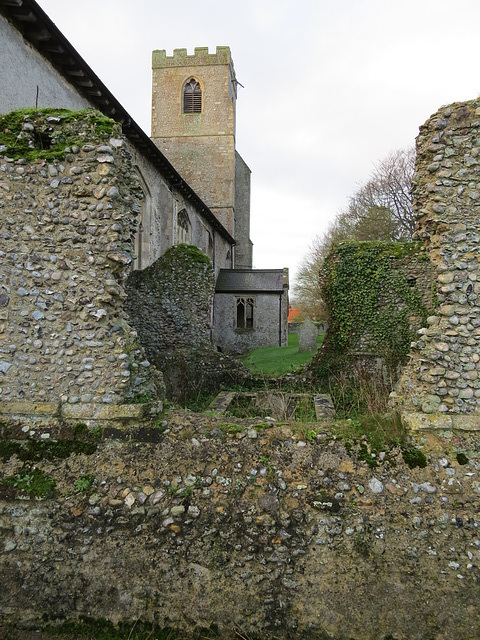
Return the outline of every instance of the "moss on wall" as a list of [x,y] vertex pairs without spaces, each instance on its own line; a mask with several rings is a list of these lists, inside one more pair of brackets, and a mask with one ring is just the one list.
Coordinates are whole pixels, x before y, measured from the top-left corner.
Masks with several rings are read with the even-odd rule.
[[211,339],[211,314],[215,283],[214,273],[209,258],[193,245],[182,244],[171,247],[151,266],[141,271],[132,272],[127,281],[127,309],[149,359],[163,372],[168,397],[183,403],[204,394],[216,393],[221,386],[242,383],[249,373],[238,361],[225,355],[217,353]]
[[[96,111],[91,110],[73,111],[66,109],[50,108],[52,109],[26,109],[11,112],[0,117],[0,145],[4,154],[13,159],[22,158],[32,162],[41,159],[51,161],[56,160],[64,160],[69,148],[75,145],[81,145],[85,142],[79,134],[78,122],[82,121],[84,132],[88,131],[98,138],[107,138],[112,135],[120,133],[118,124],[113,120]],[[63,125],[61,130],[52,126],[59,122]]]

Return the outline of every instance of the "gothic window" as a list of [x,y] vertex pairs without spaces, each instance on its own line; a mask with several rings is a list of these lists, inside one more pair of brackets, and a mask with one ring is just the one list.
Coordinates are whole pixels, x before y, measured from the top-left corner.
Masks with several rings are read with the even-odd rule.
[[177,216],[177,244],[184,243],[190,244],[191,239],[191,227],[188,215],[185,209],[182,209]]
[[236,329],[244,329],[253,328],[254,312],[254,298],[249,298],[241,297],[236,299]]
[[207,229],[207,235],[206,250],[205,252],[207,256],[211,259],[213,258],[213,240],[212,235]]
[[199,83],[192,77],[184,86],[183,97],[183,113],[190,114],[201,113],[202,109],[202,91]]
[[134,253],[135,257],[132,265],[134,270],[142,270],[153,261],[152,253],[151,238],[152,198],[148,187],[144,180],[139,168],[135,167],[140,184],[143,196],[140,202],[134,205],[134,209],[138,215],[136,225],[134,240]]

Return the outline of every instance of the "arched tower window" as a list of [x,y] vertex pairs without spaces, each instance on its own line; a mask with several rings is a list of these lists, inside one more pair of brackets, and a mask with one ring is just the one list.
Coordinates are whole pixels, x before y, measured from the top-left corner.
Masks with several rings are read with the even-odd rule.
[[183,113],[188,114],[201,113],[202,109],[202,91],[199,83],[193,77],[184,85],[183,98]]
[[177,244],[184,243],[190,244],[191,240],[191,227],[189,218],[187,213],[185,209],[183,209],[178,213],[177,220]]

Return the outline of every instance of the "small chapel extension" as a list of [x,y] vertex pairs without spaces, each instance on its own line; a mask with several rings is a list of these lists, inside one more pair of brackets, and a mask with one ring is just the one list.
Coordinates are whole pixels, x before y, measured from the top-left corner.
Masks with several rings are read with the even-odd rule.
[[287,321],[288,315],[288,269],[282,269],[238,269],[232,270],[222,269],[217,278],[214,309],[215,340],[221,350],[233,353],[242,353],[259,347],[270,346],[286,346],[288,341]]

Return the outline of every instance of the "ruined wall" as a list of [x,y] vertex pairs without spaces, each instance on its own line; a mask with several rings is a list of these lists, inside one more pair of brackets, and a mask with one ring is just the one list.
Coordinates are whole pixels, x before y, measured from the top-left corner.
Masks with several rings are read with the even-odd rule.
[[194,348],[211,347],[211,320],[210,316],[214,293],[215,281],[211,263],[207,256],[191,245],[182,244],[171,248],[149,268],[131,273],[127,282],[128,299],[127,306],[136,325],[152,353],[178,349],[183,350]]
[[478,376],[480,357],[480,309],[478,301],[480,271],[479,260],[480,225],[479,221],[480,203],[480,100],[444,106],[422,126],[417,141],[417,161],[414,182],[415,209],[418,216],[417,237],[424,241],[435,273],[438,296],[438,307],[418,333],[410,354],[411,360],[402,377],[395,400],[403,410],[405,419],[413,427],[431,426],[469,428],[478,428],[480,408],[480,380]]
[[138,394],[155,390],[149,363],[137,342],[136,335],[124,310],[124,280],[132,265],[134,228],[141,191],[118,125],[96,112],[40,111],[26,114],[17,111],[2,118],[0,138],[0,298],[0,397],[2,404],[17,401],[60,403],[122,403]]
[[322,274],[323,297],[329,314],[327,331],[322,347],[309,366],[313,376],[323,379],[342,372],[349,372],[353,369],[375,373],[378,379],[389,383],[398,380],[401,368],[408,360],[410,344],[434,307],[434,277],[427,253],[421,243],[351,242],[346,242],[332,247],[325,261]]
[[[478,444],[454,438],[428,441],[426,468],[407,467],[399,450],[387,452],[373,469],[361,460],[358,445],[349,451],[322,429],[314,441],[304,441],[286,426],[266,429],[253,420],[238,421],[237,435],[224,436],[230,425],[212,418],[195,420],[191,413],[168,415],[163,427],[144,434],[158,443],[133,441],[99,441],[82,452],[78,445],[66,459],[55,457],[39,431],[32,435],[10,429],[10,440],[2,442],[0,509],[0,573],[7,588],[0,589],[0,622],[36,626],[44,620],[59,621],[82,615],[126,622],[130,629],[138,618],[182,630],[185,639],[195,627],[219,626],[219,638],[230,638],[235,628],[244,638],[320,640],[379,640],[472,639],[478,637],[480,582],[480,494]],[[35,477],[28,462],[21,470],[25,453],[37,454]],[[39,489],[39,498],[21,488]],[[55,482],[56,496],[44,478]],[[40,471],[45,484],[37,486]]]
[[127,281],[127,309],[149,359],[163,372],[168,396],[182,402],[205,393],[216,393],[223,384],[230,386],[236,383],[242,383],[249,374],[238,362],[217,353],[212,338],[212,306],[215,287],[215,278],[211,263],[207,256],[192,245],[181,244],[170,248],[159,260],[145,270],[132,272]]

